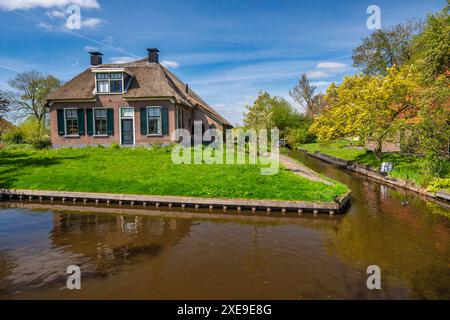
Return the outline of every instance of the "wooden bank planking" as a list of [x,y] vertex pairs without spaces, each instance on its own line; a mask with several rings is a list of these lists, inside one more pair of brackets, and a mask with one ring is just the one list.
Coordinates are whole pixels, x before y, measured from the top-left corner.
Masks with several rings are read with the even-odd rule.
[[0,197],[6,201],[14,199],[33,201],[31,200],[40,200],[60,201],[63,203],[89,203],[113,205],[125,205],[146,207],[151,206],[158,208],[161,206],[165,206],[169,208],[178,207],[182,209],[188,208],[196,208],[194,209],[207,208],[210,210],[217,209],[222,209],[225,213],[229,210],[235,210],[239,213],[245,209],[252,212],[261,211],[265,211],[269,215],[273,211],[281,212],[283,215],[289,212],[294,212],[301,216],[304,213],[312,213],[315,215],[324,213],[331,215],[344,213],[350,203],[350,192],[338,198],[333,202],[320,203],[297,201],[250,200],[236,199],[225,199],[207,198],[164,196],[130,195],[122,194],[97,193],[33,190],[0,189]]

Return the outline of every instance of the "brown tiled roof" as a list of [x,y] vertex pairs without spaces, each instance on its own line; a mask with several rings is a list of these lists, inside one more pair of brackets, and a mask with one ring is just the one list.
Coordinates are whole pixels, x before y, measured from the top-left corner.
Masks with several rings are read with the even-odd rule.
[[4,119],[1,116],[0,119],[0,135],[3,131],[15,128],[15,126],[8,121]]
[[[190,89],[186,93],[186,85],[167,69],[159,63],[148,63],[147,59],[142,59],[133,62],[118,64],[103,64],[97,67],[92,68],[124,68],[126,73],[133,77],[129,88],[123,95],[124,99],[159,97],[169,97],[174,98],[177,103],[192,107],[198,107],[217,121],[227,126],[232,125],[198,96],[195,92]],[[91,100],[95,99],[94,88],[95,90],[95,79],[90,67],[89,68],[50,94],[47,101],[64,100]]]

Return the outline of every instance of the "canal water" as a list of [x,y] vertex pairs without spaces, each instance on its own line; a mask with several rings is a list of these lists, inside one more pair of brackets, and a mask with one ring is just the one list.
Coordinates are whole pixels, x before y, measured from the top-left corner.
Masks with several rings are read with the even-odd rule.
[[[450,299],[450,219],[445,217],[449,209],[410,192],[382,185],[365,177],[342,170],[294,151],[290,155],[324,175],[347,184],[353,191],[352,207],[346,215],[271,219],[208,219],[193,217],[167,217],[90,212],[77,212],[68,208],[32,209],[5,203],[0,208],[0,299],[100,299],[387,299]],[[68,290],[66,286],[68,265],[78,265],[81,269],[81,290]],[[381,268],[381,290],[368,290],[366,282],[368,277],[367,268],[375,264]],[[403,206],[402,201],[407,201],[409,205]]]

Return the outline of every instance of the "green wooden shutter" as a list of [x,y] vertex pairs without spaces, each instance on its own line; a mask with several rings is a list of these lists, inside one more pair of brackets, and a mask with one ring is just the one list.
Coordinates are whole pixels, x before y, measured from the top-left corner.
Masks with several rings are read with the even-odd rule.
[[64,114],[64,110],[62,109],[58,109],[57,112],[57,121],[58,131],[58,135],[62,136],[65,135],[65,127]]
[[87,129],[87,134],[88,136],[92,136],[94,132],[93,131],[93,110],[91,109],[86,109]]
[[78,117],[79,135],[84,135],[85,133],[85,124],[84,109],[78,109],[77,112]]
[[148,127],[147,114],[147,108],[143,107],[141,108],[140,109],[140,120],[141,134],[143,135],[147,135],[148,130],[147,125]]
[[110,108],[108,108],[107,111],[107,134],[109,135],[113,135],[114,133],[114,109]]
[[169,121],[168,109],[167,107],[163,107],[161,108],[162,122],[162,134],[164,135],[168,135],[169,133],[169,125],[168,127]]

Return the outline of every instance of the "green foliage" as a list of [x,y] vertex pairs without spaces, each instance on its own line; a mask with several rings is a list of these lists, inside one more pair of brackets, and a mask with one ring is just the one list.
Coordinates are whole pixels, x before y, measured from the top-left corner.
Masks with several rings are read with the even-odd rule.
[[29,71],[27,72],[19,73],[7,83],[17,92],[17,96],[13,99],[13,103],[11,105],[11,109],[16,112],[25,116],[30,115],[36,119],[39,123],[43,123],[46,112],[46,100],[51,91],[59,87],[61,84],[60,80],[50,75],[45,75],[36,71]]
[[288,144],[292,147],[296,147],[302,144],[307,144],[316,142],[316,136],[309,131],[309,129],[312,123],[311,119],[304,116],[300,116],[299,126],[289,129],[286,138]]
[[41,136],[43,137],[37,137],[32,139],[28,141],[35,149],[40,150],[47,149],[51,147],[52,145],[50,138],[51,137],[45,136]]
[[411,42],[413,37],[420,28],[420,24],[409,22],[405,24],[399,24],[391,28],[376,31],[366,38],[364,38],[362,42],[358,47],[354,49],[352,58],[354,62],[354,66],[362,70],[365,75],[387,75],[388,69],[395,66],[399,67],[408,62],[411,56]]
[[113,149],[120,149],[120,145],[117,143],[112,143],[110,147]]
[[[55,149],[40,151],[0,151],[0,187],[45,190],[55,190],[136,194],[228,198],[315,201],[320,202],[331,201],[348,190],[344,185],[337,183],[331,186],[304,178],[282,168],[278,174],[271,176],[263,176],[260,171],[261,165],[208,165],[204,164],[180,165],[174,164],[171,159],[171,153],[164,149],[141,149],[123,148],[119,149],[77,148],[73,149]],[[118,174],[121,170],[125,170],[127,174]]]
[[450,69],[450,22],[449,7],[445,7],[440,13],[429,15],[423,32],[414,39],[413,46],[414,53],[412,61],[418,66],[427,79],[432,80],[437,77],[443,75],[445,76]]
[[11,129],[13,130],[8,130],[3,133],[2,136],[2,141],[3,143],[12,144],[22,144],[24,140],[24,137],[21,131],[17,129]]
[[246,106],[248,112],[244,113],[244,123],[247,128],[251,128],[257,131],[264,129],[272,129],[274,124],[272,116],[273,116],[272,108],[273,98],[266,92],[260,92],[258,97],[255,101],[252,106]]
[[357,141],[342,140],[338,140],[332,143],[314,143],[301,145],[300,148],[305,150],[311,153],[320,152],[326,154],[349,161],[353,160],[367,153],[364,148],[359,147]]
[[311,132],[317,135],[319,142],[329,142],[337,139],[358,137],[362,140],[369,139],[377,142],[376,156],[380,156],[382,143],[391,137],[410,119],[416,115],[416,107],[414,100],[417,87],[415,74],[407,67],[400,69],[394,67],[388,70],[386,77],[378,76],[358,75],[346,77],[341,85],[330,87],[326,97],[330,102],[330,107],[325,110],[322,115],[316,118],[311,128]]
[[445,190],[450,191],[450,178],[436,178],[438,179],[434,179],[427,189],[430,192],[437,192],[443,190]]
[[49,136],[49,129],[39,122],[36,118],[32,117],[28,117],[24,122],[19,125],[17,129],[10,130],[4,133],[2,137],[3,142],[10,144],[28,144],[39,150],[44,149],[51,147],[51,142]]
[[298,127],[301,123],[302,117],[291,105],[288,101],[283,98],[277,97],[273,97],[271,102],[272,120],[275,127],[279,129],[282,137],[286,136],[289,130],[289,129]]

